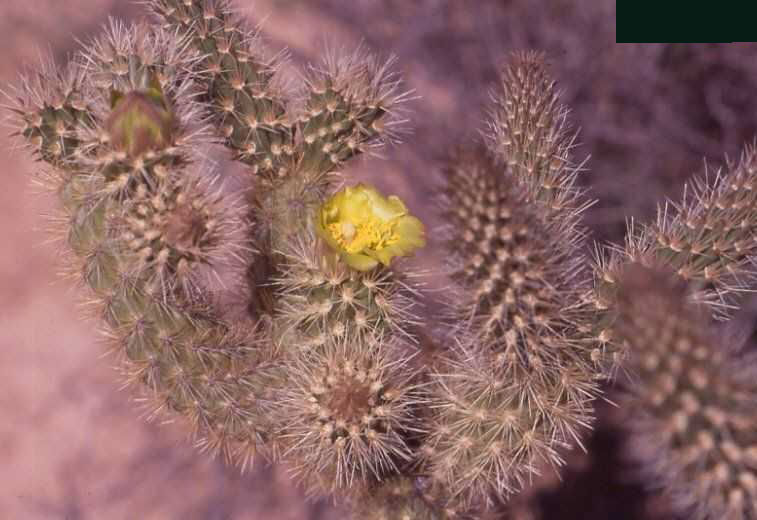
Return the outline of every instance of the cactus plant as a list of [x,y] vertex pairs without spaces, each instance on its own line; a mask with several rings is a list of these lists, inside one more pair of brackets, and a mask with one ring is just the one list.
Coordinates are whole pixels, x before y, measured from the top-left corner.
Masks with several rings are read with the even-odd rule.
[[[426,245],[425,227],[402,200],[364,184],[351,185],[340,171],[349,160],[401,136],[406,93],[391,64],[359,49],[352,54],[328,53],[322,65],[310,67],[296,93],[288,89],[280,71],[281,55],[269,58],[258,35],[247,30],[226,1],[148,0],[157,24],[127,26],[115,20],[61,70],[49,61],[23,78],[9,105],[19,138],[46,167],[44,181],[58,194],[63,210],[54,230],[68,248],[68,272],[85,285],[127,382],[137,387],[151,414],[170,413],[189,420],[198,447],[246,468],[258,454],[286,465],[313,494],[330,494],[353,505],[358,518],[418,520],[488,515],[546,468],[562,465],[564,450],[580,445],[594,421],[593,402],[602,395],[601,384],[649,350],[649,324],[635,321],[648,294],[623,278],[632,263],[665,264],[697,290],[665,300],[676,326],[689,322],[686,300],[706,302],[713,313],[738,305],[738,291],[749,287],[756,229],[753,149],[711,183],[697,183],[681,204],[663,208],[656,223],[630,230],[626,245],[604,249],[592,262],[581,218],[591,203],[577,182],[584,164],[572,157],[576,136],[541,53],[511,53],[494,93],[484,137],[457,150],[444,164],[440,201],[451,297],[440,320],[425,319],[418,310],[423,296],[403,259]],[[725,499],[723,483],[690,493],[702,514],[754,510],[748,460],[740,473],[726,470],[733,483]],[[208,148],[222,144],[244,168],[241,194],[232,194],[206,157]],[[687,488],[680,475],[700,475],[671,443],[660,448],[671,456],[655,468],[674,492]],[[628,402],[628,410],[654,405],[655,380],[648,381]],[[749,451],[733,442],[716,453],[730,460]],[[719,435],[737,435],[726,420],[711,425]],[[244,295],[243,312],[226,303],[229,293]],[[752,397],[748,390],[723,405],[740,407]],[[705,334],[692,327],[691,341],[706,342]],[[710,367],[719,378],[726,361]],[[649,421],[646,433],[666,423]]]
[[757,476],[755,472],[754,450],[753,407],[756,400],[753,356],[740,351],[742,345],[728,342],[709,328],[707,315],[686,300],[686,284],[663,269],[632,264],[626,267],[619,280],[618,317],[615,329],[630,345],[632,353],[628,366],[632,378],[625,382],[620,410],[633,434],[631,452],[654,483],[670,494],[679,511],[693,518],[753,518],[757,510]]
[[592,402],[598,392],[593,343],[590,339],[591,315],[585,295],[590,277],[580,250],[583,234],[578,217],[586,206],[574,184],[578,171],[569,156],[573,138],[552,82],[548,81],[540,54],[519,52],[511,57],[497,92],[489,145],[459,153],[445,170],[448,184],[443,197],[444,216],[450,224],[451,277],[456,281],[456,294],[449,310],[459,345],[450,366],[438,371],[435,380],[441,387],[434,394],[435,417],[425,450],[431,471],[456,498],[468,503],[519,491],[543,460],[558,466],[561,462],[559,448],[579,443],[582,431],[592,424]]

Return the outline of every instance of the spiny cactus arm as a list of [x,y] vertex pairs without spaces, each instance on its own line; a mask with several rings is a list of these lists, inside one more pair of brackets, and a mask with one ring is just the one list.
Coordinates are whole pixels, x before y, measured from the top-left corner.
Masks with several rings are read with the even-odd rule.
[[325,175],[342,166],[344,162],[369,148],[397,140],[401,134],[404,121],[401,115],[402,104],[409,98],[410,92],[402,91],[400,78],[393,69],[394,59],[382,61],[360,48],[350,55],[342,55],[333,50],[319,67],[311,66],[304,95],[305,101],[303,110],[298,120],[298,126],[302,141],[302,155],[301,164],[304,170],[315,176]]
[[[222,452],[227,459],[245,466],[268,438],[263,411],[271,388],[261,351],[260,338],[252,331],[226,325],[213,316],[193,292],[190,296],[191,302],[182,301],[187,286],[156,273],[158,264],[145,263],[145,256],[135,251],[133,239],[125,240],[124,233],[110,226],[111,218],[103,209],[103,199],[95,195],[94,200],[100,202],[93,212],[85,202],[75,211],[68,242],[76,254],[74,269],[92,291],[91,302],[101,310],[113,348],[124,361],[122,369],[129,384],[138,384],[148,390],[143,399],[151,408],[150,413],[167,408],[189,418],[200,446],[214,453]],[[174,258],[168,257],[161,268],[178,269]],[[175,215],[169,210],[163,213],[168,219],[186,215]]]
[[121,369],[128,384],[136,384],[143,392],[142,401],[149,417],[168,410],[188,418],[198,446],[214,455],[221,453],[228,461],[245,467],[269,439],[266,408],[271,386],[270,376],[278,376],[266,363],[261,336],[255,331],[243,326],[232,327],[222,322],[205,306],[164,301],[155,297],[142,281],[123,276],[101,296],[103,313],[110,327],[108,334],[114,350],[124,361]]
[[719,304],[728,304],[734,293],[749,287],[749,283],[754,277],[753,259],[757,253],[757,243],[754,238],[757,233],[757,152],[753,144],[745,148],[738,162],[728,162],[724,171],[716,172],[714,181],[709,185],[707,175],[687,186],[681,204],[668,204],[659,212],[657,222],[646,228],[638,239],[645,249],[669,265],[685,280],[695,281],[714,291],[712,304],[726,312],[728,308],[722,308]]
[[[171,36],[161,32],[137,39],[138,29],[112,23],[108,35],[89,46],[71,67],[81,67],[85,98],[92,102],[86,123],[76,127],[77,159],[75,174],[49,177],[62,199],[66,216],[68,244],[73,252],[71,269],[91,290],[91,304],[102,312],[113,347],[123,359],[123,370],[129,383],[141,383],[153,411],[167,408],[191,418],[201,447],[222,453],[243,465],[268,437],[261,411],[270,387],[260,347],[260,335],[246,327],[230,327],[215,316],[207,293],[189,289],[178,272],[195,270],[215,247],[206,241],[224,242],[224,216],[202,202],[213,199],[206,183],[192,181],[186,167],[189,156],[185,138],[188,112],[172,108],[183,103],[184,85],[171,68],[189,58],[172,54]],[[178,118],[170,133],[152,132],[163,127],[153,106],[143,104],[151,95],[151,78],[161,82],[158,97],[166,97],[162,106]],[[112,111],[112,94],[118,90],[127,101],[132,94],[140,101],[119,112],[118,99]],[[43,158],[58,166],[60,154],[45,154]],[[36,133],[20,133],[24,139],[36,139]],[[174,254],[183,248],[184,261]]]
[[602,342],[621,359],[625,350],[612,336],[613,312],[617,290],[616,284],[620,274],[628,263],[637,262],[646,265],[666,265],[682,279],[692,284],[691,299],[706,303],[715,318],[726,318],[737,305],[737,295],[752,288],[755,274],[753,264],[757,248],[754,238],[757,231],[757,156],[754,145],[748,145],[744,150],[738,162],[729,162],[724,171],[719,169],[711,183],[706,175],[685,187],[683,199],[680,203],[666,203],[658,212],[656,222],[645,225],[630,224],[625,245],[599,249],[595,259],[595,278],[593,294],[589,297],[603,317],[597,323],[597,334]]
[[[45,57],[35,72],[22,76],[20,86],[5,94],[9,104],[4,106],[9,112],[11,125],[16,129],[13,135],[19,138],[22,144],[30,148],[34,156],[53,167],[53,171],[40,178],[44,187],[57,193],[63,205],[64,213],[58,220],[60,234],[76,254],[82,256],[96,249],[105,239],[105,218],[108,202],[101,196],[93,194],[93,190],[103,186],[80,161],[87,155],[87,142],[81,135],[82,127],[89,128],[94,124],[94,111],[87,101],[87,89],[84,71],[78,62],[70,62],[64,67],[58,67],[50,57]],[[101,276],[113,279],[108,265],[94,265],[83,273],[94,275],[93,284]]]
[[631,452],[654,483],[663,487],[671,496],[680,513],[697,520],[713,518],[749,519],[757,515],[757,435],[754,430],[754,405],[757,400],[754,356],[738,352],[741,346],[718,340],[708,327],[709,316],[689,303],[686,285],[668,269],[631,264],[626,266],[618,281],[618,318],[614,329],[630,346],[628,367],[631,377],[623,386],[624,392],[619,402],[624,426],[631,431]]
[[[214,317],[193,292],[190,296],[191,303],[178,300],[188,287],[155,274],[156,265],[144,264],[144,255],[136,254],[131,240],[124,240],[124,234],[109,226],[110,219],[105,211],[91,211],[84,202],[74,215],[90,215],[85,219],[73,218],[68,243],[76,254],[72,268],[92,291],[91,302],[100,312],[108,327],[107,334],[113,349],[123,361],[122,369],[128,384],[137,384],[146,391],[142,398],[151,414],[167,409],[188,417],[200,447],[213,453],[221,452],[228,460],[245,466],[269,438],[264,411],[272,385],[269,375],[276,373],[267,368],[259,334],[243,327],[230,327]],[[168,258],[164,267],[169,267],[175,259]],[[164,216],[177,218],[168,211]],[[105,200],[96,196],[94,200]]]
[[[75,215],[92,215],[70,231],[69,242],[78,259],[75,269],[92,291],[91,301],[100,311],[109,328],[108,335],[115,350],[124,361],[122,369],[128,383],[137,384],[148,390],[143,399],[153,413],[165,408],[190,418],[199,446],[214,453],[222,452],[227,459],[244,466],[269,438],[264,411],[271,386],[259,334],[243,327],[231,327],[215,318],[209,308],[198,301],[199,295],[177,280],[180,261],[169,254],[164,263],[145,262],[144,245],[135,250],[133,239],[110,225],[112,218],[104,211],[92,212],[84,203]],[[187,216],[169,204],[161,214],[168,220]],[[172,275],[156,273],[160,269],[169,269]],[[190,259],[185,259],[189,264],[186,269],[193,270]],[[202,252],[201,241],[195,245]]]
[[565,110],[560,105],[538,54],[515,54],[503,78],[504,93],[498,97],[488,150],[482,146],[457,153],[443,171],[446,183],[441,201],[450,236],[447,247],[454,290],[448,306],[457,349],[450,349],[450,369],[434,375],[433,399],[435,412],[428,442],[424,449],[429,473],[453,499],[468,504],[487,503],[491,496],[507,496],[520,490],[538,465],[560,466],[559,449],[580,444],[581,435],[593,422],[592,401],[599,395],[597,363],[605,357],[592,338],[595,316],[586,295],[590,287],[589,273],[583,268],[581,214],[588,205],[574,185],[577,170],[568,162],[572,139],[567,137]]
[[90,44],[79,56],[79,65],[87,78],[92,109],[90,125],[81,125],[78,132],[85,154],[80,166],[91,176],[90,197],[109,199],[108,225],[112,236],[121,242],[118,254],[131,257],[122,262],[137,270],[130,274],[139,277],[149,274],[167,297],[180,284],[187,290],[199,290],[199,282],[248,247],[238,231],[246,210],[218,188],[218,179],[202,164],[188,168],[194,160],[195,150],[201,143],[203,122],[193,101],[193,76],[187,71],[198,59],[175,34],[159,30],[151,33],[145,26],[128,27],[113,20],[105,34]]
[[208,0],[150,0],[149,5],[167,27],[190,36],[192,44],[203,57],[196,70],[201,73],[204,93],[202,99],[208,105],[212,121],[225,140],[225,144],[236,153],[236,158],[267,178],[283,177],[291,173],[294,153],[294,133],[287,114],[287,108],[280,88],[276,87],[277,59],[265,59],[258,35],[246,31],[233,14],[229,2]]
[[[381,268],[359,271],[350,267],[322,240],[307,228],[284,243],[280,276],[277,280],[279,306],[274,325],[278,345],[291,366],[301,368],[293,371],[282,393],[288,396],[279,439],[286,440],[284,459],[294,466],[311,488],[343,495],[359,489],[370,489],[382,479],[399,472],[414,461],[415,453],[411,448],[421,434],[422,424],[416,415],[423,401],[412,367],[416,350],[409,329],[418,319],[413,312],[415,297],[413,288],[391,269]],[[309,399],[310,407],[303,404]]]
[[546,65],[543,53],[531,51],[513,52],[508,58],[503,70],[498,88],[492,93],[493,107],[490,118],[487,140],[489,146],[505,163],[511,173],[523,183],[531,200],[541,201],[555,210],[564,210],[570,213],[579,212],[591,203],[583,200],[581,190],[574,185],[580,168],[571,161],[571,154],[577,135],[571,128],[568,118],[568,109],[560,102],[559,93]]
[[514,177],[502,175],[501,165],[482,148],[460,153],[445,170],[448,183],[442,200],[450,231],[449,254],[454,293],[448,306],[459,347],[450,351],[451,368],[436,374],[432,394],[433,424],[424,455],[433,478],[449,488],[448,494],[465,504],[486,501],[491,494],[506,496],[519,491],[538,461],[559,466],[558,448],[579,443],[581,432],[592,424],[592,401],[598,394],[596,361],[597,357],[589,334],[593,317],[583,295],[587,288],[576,249],[583,237],[554,215],[558,212],[541,203],[530,203],[526,192]]
[[90,124],[91,111],[88,107],[82,84],[84,80],[81,68],[72,63],[63,68],[57,67],[51,56],[43,59],[38,69],[21,77],[20,86],[9,92],[3,92],[8,104],[3,106],[8,110],[12,127],[17,129],[14,135],[20,136],[31,149],[33,154],[41,160],[61,169],[70,170],[76,157],[81,153],[81,142],[77,136],[76,131],[80,124]]
[[530,375],[516,365],[504,369],[492,365],[490,359],[472,353],[450,361],[445,370],[439,370],[433,377],[434,387],[429,390],[432,414],[430,432],[422,450],[425,462],[424,469],[432,480],[444,490],[448,501],[464,510],[468,507],[487,509],[493,505],[492,497],[503,499],[521,491],[533,477],[538,466],[559,467],[563,462],[559,451],[581,444],[581,436],[593,423],[592,399],[597,393],[596,386],[585,378],[587,369],[577,364],[552,373]]
[[353,337],[348,333],[339,337],[329,336],[324,344],[292,358],[294,362],[288,363],[288,382],[282,390],[280,407],[277,413],[282,425],[276,436],[283,447],[283,457],[312,492],[321,493],[325,490],[340,495],[351,495],[378,485],[385,479],[397,474],[414,461],[413,441],[423,433],[417,416],[425,403],[418,385],[417,374],[407,354],[407,345],[394,344],[381,337]]
[[328,492],[342,496],[370,490],[387,478],[398,474],[415,461],[414,448],[423,429],[417,415],[423,403],[414,361],[415,350],[409,330],[418,318],[413,314],[414,291],[395,270],[377,264],[389,264],[394,256],[406,255],[423,243],[423,227],[396,196],[385,198],[372,187],[360,185],[342,190],[320,204],[295,233],[281,238],[276,253],[281,257],[280,274],[276,279],[278,306],[273,325],[275,341],[291,370],[286,384],[282,386],[281,427],[276,436],[281,441],[283,457],[313,491]]
[[282,268],[282,272],[276,283],[280,297],[279,323],[283,331],[296,331],[299,336],[298,343],[291,343],[291,348],[307,349],[320,346],[329,337],[340,337],[346,334],[357,337],[375,334],[411,339],[409,329],[420,321],[414,312],[416,290],[395,273],[387,269],[374,269],[362,272],[350,268],[343,263],[310,232],[306,231],[294,239],[281,252],[285,259]]
[[[221,262],[245,247],[243,238],[234,233],[244,212],[219,191],[214,191],[208,173],[190,171],[197,113],[191,100],[192,76],[186,73],[197,59],[174,34],[163,31],[141,35],[139,28],[112,25],[109,34],[85,50],[83,62],[94,79],[100,102],[111,101],[100,109],[103,126],[92,126],[90,134],[95,152],[92,168],[106,184],[103,191],[112,202],[106,225],[108,237],[99,248],[118,276],[95,293],[102,301],[115,346],[124,353],[126,381],[142,383],[149,391],[147,399],[156,411],[166,407],[189,418],[202,448],[245,466],[270,435],[264,408],[272,385],[266,368],[265,343],[254,328],[224,324],[210,304],[213,295],[200,273],[220,267]],[[122,92],[122,99],[113,103],[113,92]]]
[[[581,221],[583,212],[594,203],[575,184],[582,167],[574,163],[571,156],[578,133],[572,129],[568,116],[569,109],[560,102],[560,94],[549,72],[543,52],[520,51],[509,54],[503,69],[497,89],[493,91],[487,144],[497,160],[491,168],[500,168],[502,175],[513,178],[510,199],[520,197],[521,201],[510,201],[510,206],[531,207],[529,212],[541,216],[540,221],[553,229],[544,229],[545,236],[552,237],[553,243],[540,248],[540,239],[536,238],[535,249],[547,252],[547,256],[556,251],[557,277],[545,277],[546,287],[556,287],[555,280],[563,279],[557,293],[564,293],[568,300],[578,302],[572,309],[583,315],[583,319],[571,320],[583,334],[592,334],[597,325],[588,318],[590,303],[593,299],[588,291],[583,295],[576,294],[590,285],[588,272],[582,266],[587,262],[583,250],[586,232]],[[607,342],[599,342],[592,351],[593,360],[603,366],[611,366],[616,353]],[[572,280],[573,291],[565,292],[567,280]],[[491,265],[497,266],[497,262],[489,261]],[[455,190],[454,182],[450,189]]]
[[517,180],[501,174],[501,165],[481,146],[458,152],[446,165],[443,171],[446,183],[440,200],[447,227],[448,268],[457,286],[454,298],[458,302],[450,307],[453,312],[458,312],[454,320],[471,322],[473,336],[485,338],[500,337],[514,343],[518,336],[531,330],[535,336],[562,328],[583,326],[587,318],[585,308],[579,304],[582,273],[581,258],[577,251],[585,237],[570,220],[558,218],[558,213],[543,205],[529,203],[528,196]]

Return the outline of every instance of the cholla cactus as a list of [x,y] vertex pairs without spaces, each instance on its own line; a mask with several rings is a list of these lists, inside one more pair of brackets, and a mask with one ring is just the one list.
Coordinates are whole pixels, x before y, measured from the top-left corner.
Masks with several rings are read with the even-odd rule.
[[[441,328],[424,322],[415,311],[422,296],[400,260],[426,245],[425,226],[399,198],[363,184],[343,186],[339,169],[349,160],[401,135],[401,105],[408,97],[390,66],[361,50],[345,57],[330,53],[322,66],[311,67],[296,95],[288,91],[279,71],[280,57],[268,58],[257,35],[247,31],[224,0],[149,0],[159,24],[129,27],[115,21],[61,70],[50,63],[23,79],[10,106],[19,137],[48,168],[44,179],[59,196],[63,210],[55,229],[70,251],[68,272],[86,285],[128,382],[140,387],[151,414],[169,412],[189,419],[199,447],[246,468],[257,453],[287,465],[314,494],[328,493],[354,504],[357,518],[418,520],[495,515],[495,507],[526,486],[541,469],[562,465],[564,450],[577,445],[594,420],[593,401],[600,396],[599,382],[613,375],[628,350],[658,353],[644,334],[629,334],[630,325],[649,333],[658,322],[636,322],[635,305],[648,296],[634,284],[617,283],[629,262],[666,263],[681,277],[699,283],[695,298],[718,306],[735,305],[734,293],[748,286],[756,226],[753,149],[712,186],[697,183],[693,195],[630,238],[597,263],[593,287],[580,216],[590,203],[575,183],[582,166],[571,158],[575,136],[540,53],[511,54],[494,97],[487,136],[477,145],[461,149],[444,168],[443,206],[452,292]],[[655,467],[673,490],[685,489],[684,473],[713,485],[686,494],[701,502],[701,516],[753,511],[750,438],[741,426],[750,395],[748,381],[737,380],[737,393],[705,396],[699,375],[671,425],[686,427],[688,415],[701,411],[709,429],[698,428],[695,446],[713,456],[711,469],[694,468],[671,436],[661,435],[657,445],[669,455]],[[240,196],[230,194],[205,157],[208,147],[222,143],[245,168]],[[705,367],[695,348],[687,360],[706,380],[724,377],[725,356]],[[660,411],[658,384],[654,377],[633,395]],[[670,342],[689,315],[672,306]],[[229,293],[246,295],[244,318],[230,305]],[[668,431],[664,419],[650,419],[644,431]],[[694,328],[685,336],[693,344],[708,339]],[[693,428],[680,430],[682,444],[691,442]]]
[[726,319],[733,310],[738,308],[738,295],[754,287],[754,271],[753,262],[755,251],[754,233],[757,226],[757,203],[753,189],[757,172],[757,154],[753,145],[747,145],[738,162],[729,161],[724,169],[717,170],[711,182],[709,173],[685,187],[683,199],[680,203],[667,203],[660,208],[655,223],[641,225],[631,223],[624,247],[612,246],[600,250],[595,260],[595,274],[594,291],[590,297],[598,314],[605,316],[596,322],[595,333],[599,344],[614,356],[611,365],[615,365],[625,354],[625,348],[614,339],[612,330],[614,302],[617,295],[616,282],[626,264],[637,262],[645,265],[660,264],[669,266],[678,277],[693,284],[689,299],[706,304],[715,318]]
[[757,401],[754,356],[738,352],[742,345],[730,343],[709,329],[707,315],[687,302],[686,285],[668,272],[633,264],[625,269],[619,281],[617,334],[628,342],[631,350],[628,366],[632,376],[619,403],[624,422],[633,433],[631,452],[654,483],[663,487],[673,498],[681,513],[696,519],[724,518],[733,519],[753,518],[757,512],[757,462],[755,458],[757,435],[754,430],[754,406]]
[[[194,170],[192,150],[199,132],[196,105],[192,103],[193,80],[186,73],[198,61],[185,40],[173,34],[112,22],[104,36],[91,44],[68,65],[62,92],[56,82],[61,76],[48,65],[31,80],[23,81],[15,111],[22,133],[39,157],[56,169],[46,178],[62,198],[64,213],[60,221],[66,224],[64,235],[71,251],[70,270],[89,286],[92,305],[99,309],[109,328],[107,334],[120,357],[127,382],[143,384],[151,409],[172,409],[189,417],[199,444],[243,463],[258,449],[265,435],[258,409],[265,400],[264,357],[257,347],[261,341],[253,327],[224,323],[211,305],[207,269],[221,267],[217,253],[228,250],[221,262],[227,262],[247,246],[245,237],[232,232],[244,218],[244,209],[218,202],[218,193],[210,189],[212,172]],[[114,93],[160,104],[162,114],[140,102],[123,109]],[[170,131],[155,133],[144,129],[163,126],[170,119]]]
[[589,279],[579,249],[583,234],[577,221],[586,204],[581,202],[574,184],[577,171],[568,157],[573,137],[568,129],[552,83],[547,81],[541,56],[534,54],[513,54],[494,98],[503,111],[494,115],[489,149],[479,147],[455,157],[445,171],[448,183],[443,200],[450,231],[451,275],[457,283],[457,293],[450,305],[459,353],[435,378],[439,388],[434,395],[435,418],[425,450],[431,473],[448,487],[451,494],[466,504],[520,491],[540,463],[561,464],[559,449],[580,441],[581,430],[592,424],[591,400],[597,395],[596,374],[588,331],[592,328],[589,307],[583,297]]
[[[345,188],[371,197],[358,202],[349,194],[340,221],[342,242],[370,236],[365,245],[379,260],[356,271],[327,240],[318,237],[314,223],[338,182],[337,167],[363,150],[395,135],[395,109],[404,99],[392,71],[362,51],[345,58],[330,56],[324,69],[314,69],[306,82],[301,110],[276,84],[275,63],[264,59],[259,40],[248,35],[224,4],[153,1],[154,10],[166,19],[166,26],[126,26],[112,21],[104,36],[85,47],[62,73],[50,64],[23,81],[11,106],[20,136],[52,170],[44,177],[63,201],[64,215],[58,220],[71,254],[69,271],[89,287],[90,298],[107,325],[107,332],[128,383],[139,384],[151,414],[167,409],[190,419],[199,447],[245,467],[261,451],[294,467],[313,488],[347,496],[379,486],[385,478],[398,478],[416,463],[415,449],[424,430],[418,419],[425,397],[411,329],[418,321],[412,310],[417,293],[392,263],[423,245],[423,226],[396,197],[385,198],[371,187]],[[252,310],[256,320],[230,321],[217,279],[265,261],[264,277],[251,280],[276,294],[275,307]],[[249,170],[247,179],[252,197],[247,201],[229,194],[202,156],[216,130]],[[420,499],[417,504],[430,516],[432,511]],[[234,285],[244,278],[231,276]]]

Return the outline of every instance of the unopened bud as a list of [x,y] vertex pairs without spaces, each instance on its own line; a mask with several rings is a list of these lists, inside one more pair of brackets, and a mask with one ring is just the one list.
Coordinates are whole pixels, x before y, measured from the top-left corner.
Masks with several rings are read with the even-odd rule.
[[112,92],[111,98],[112,111],[106,123],[106,127],[113,145],[116,149],[124,151],[131,157],[136,157],[148,151],[160,150],[172,144],[175,120],[166,100],[158,87],[152,87],[146,90],[137,90],[124,94],[116,91]]

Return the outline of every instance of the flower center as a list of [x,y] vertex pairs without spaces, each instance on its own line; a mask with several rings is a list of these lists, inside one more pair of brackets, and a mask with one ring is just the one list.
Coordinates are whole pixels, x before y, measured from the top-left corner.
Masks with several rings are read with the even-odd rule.
[[328,228],[336,242],[351,254],[358,253],[366,249],[379,251],[399,241],[399,237],[396,231],[396,222],[386,222],[374,217],[370,217],[359,223],[345,222],[337,222],[328,224]]

